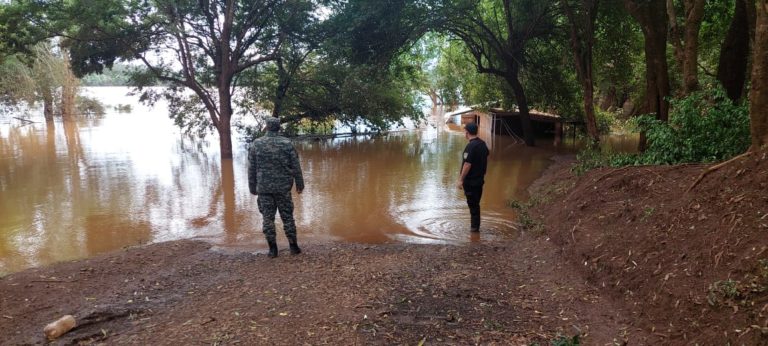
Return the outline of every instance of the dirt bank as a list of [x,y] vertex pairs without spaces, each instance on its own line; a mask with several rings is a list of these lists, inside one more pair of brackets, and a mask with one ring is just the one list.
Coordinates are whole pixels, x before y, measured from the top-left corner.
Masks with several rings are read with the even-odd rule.
[[464,246],[394,244],[374,246],[347,244],[305,246],[305,254],[297,256],[283,255],[274,260],[250,253],[228,254],[211,249],[209,244],[193,241],[181,241],[137,247],[94,258],[23,271],[0,279],[0,344],[43,344],[42,326],[64,314],[74,314],[80,325],[55,343],[60,344],[252,344],[417,344],[424,339],[426,344],[547,344],[559,335],[572,336],[581,333],[589,344],[610,344],[627,339],[646,340],[647,334],[630,328],[625,313],[580,278],[569,264],[563,265],[554,248],[547,240],[522,237],[502,243],[475,243]]
[[568,162],[562,162],[548,172],[532,189],[541,202],[533,210],[535,217],[543,221],[543,232],[561,248],[563,258],[579,268],[579,272],[590,284],[604,288],[605,294],[625,303],[631,311],[633,325],[661,339],[665,344],[768,345],[768,215],[768,154],[760,153],[736,160],[700,178],[709,166],[697,165],[632,167],[617,169],[598,169],[576,178],[570,172]]

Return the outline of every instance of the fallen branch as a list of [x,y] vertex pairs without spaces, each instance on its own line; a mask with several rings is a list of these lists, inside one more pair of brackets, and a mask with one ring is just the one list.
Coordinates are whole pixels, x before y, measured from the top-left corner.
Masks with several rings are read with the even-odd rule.
[[686,191],[686,193],[690,192],[693,188],[697,186],[706,176],[715,171],[731,163],[740,159],[748,156],[752,154],[752,152],[747,152],[739,155],[719,164],[717,164],[706,169]]
[[37,122],[22,118],[18,117],[12,117],[15,119],[29,123],[37,123]]

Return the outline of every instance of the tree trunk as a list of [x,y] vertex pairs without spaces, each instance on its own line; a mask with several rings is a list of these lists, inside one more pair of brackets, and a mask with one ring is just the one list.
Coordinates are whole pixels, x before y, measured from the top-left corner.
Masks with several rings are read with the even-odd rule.
[[[589,1],[582,1],[583,7],[581,15],[578,19],[585,19],[583,22],[577,19],[576,13],[568,2],[565,2],[565,10],[570,23],[571,45],[578,78],[582,86],[587,132],[593,143],[598,143],[600,139],[595,116],[592,56],[592,51],[594,43],[594,25],[597,13],[597,0],[591,0]],[[584,24],[584,28],[580,30],[581,24]]]
[[54,100],[51,88],[49,87],[43,87],[42,89],[43,105],[43,109],[44,115],[46,122],[52,122],[54,114]]
[[506,79],[512,88],[519,111],[522,128],[524,133],[523,134],[524,139],[527,146],[535,146],[535,136],[534,134],[527,103],[527,99],[522,85],[518,79],[517,73],[513,74],[508,74]]
[[754,151],[768,147],[768,0],[757,0],[756,15],[755,45],[754,49],[750,96],[750,117],[751,123],[750,128],[752,144],[750,150]]
[[437,92],[433,89],[430,88],[428,92],[428,94],[430,98],[433,110],[434,109],[439,105],[439,100]]
[[63,121],[70,120],[76,115],[76,99],[79,85],[77,78],[71,71],[69,57],[69,55],[65,52],[62,56],[66,70],[64,72],[64,79],[62,83],[61,98],[61,113]]
[[699,33],[704,13],[704,0],[684,0],[684,26],[682,29],[678,24],[677,15],[673,0],[667,0],[666,4],[669,23],[669,33],[670,39],[674,47],[674,53],[676,64],[682,74],[683,82],[683,94],[686,95],[698,89],[698,61]]
[[685,0],[685,12],[686,16],[685,23],[685,36],[683,74],[684,82],[683,87],[686,95],[694,91],[698,90],[699,86],[698,75],[698,60],[699,34],[704,13],[704,0]]
[[62,86],[61,97],[61,113],[62,119],[66,121],[71,120],[75,116],[76,110],[76,102],[77,88],[76,81],[73,76],[67,76],[64,81]]
[[599,135],[599,131],[597,127],[594,105],[593,90],[593,84],[591,78],[581,83],[584,90],[584,104],[587,129],[588,134],[594,143],[598,143],[600,140]]
[[683,36],[682,31],[678,23],[676,9],[674,5],[674,0],[666,0],[666,6],[669,29],[669,38],[674,49],[674,56],[676,65],[680,72],[682,72],[684,67],[684,52],[682,36]]
[[664,121],[668,120],[668,110],[669,106],[666,99],[670,94],[668,67],[666,59],[666,29],[654,28],[651,25],[646,36],[645,44],[647,88],[648,92],[646,101],[650,112],[657,114],[657,118]]
[[750,27],[748,17],[748,3],[751,4],[751,0],[736,0],[734,14],[728,31],[721,47],[717,77],[722,84],[729,98],[735,101],[739,100],[742,96],[747,76],[748,58],[750,47]]
[[222,191],[224,211],[224,230],[228,240],[236,241],[238,231],[236,219],[236,200],[234,176],[234,167],[232,159],[223,159],[221,162],[221,182],[220,187]]
[[630,13],[640,24],[645,38],[644,47],[646,58],[646,105],[649,112],[656,114],[657,118],[667,122],[669,105],[666,99],[670,94],[668,67],[666,59],[667,23],[665,19],[666,5],[664,0],[652,0],[648,1],[632,0],[625,0],[625,6]]
[[276,61],[278,69],[278,84],[276,88],[276,92],[273,111],[272,116],[278,118],[279,118],[282,111],[284,100],[288,90],[290,82],[290,77],[285,69],[281,58]]
[[219,120],[217,130],[219,135],[221,156],[222,160],[233,158],[233,150],[231,136],[231,120],[232,112],[230,88],[229,85],[223,86],[225,87],[219,86]]

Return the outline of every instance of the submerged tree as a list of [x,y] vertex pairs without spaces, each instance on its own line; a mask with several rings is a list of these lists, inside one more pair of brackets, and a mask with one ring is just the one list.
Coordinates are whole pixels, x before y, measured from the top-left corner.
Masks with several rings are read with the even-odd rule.
[[95,3],[85,0],[76,2],[69,10],[82,18],[70,33],[73,59],[79,73],[96,72],[113,64],[117,59],[128,60],[136,59],[142,62],[155,79],[181,87],[170,89],[176,93],[188,88],[207,111],[210,125],[215,128],[219,136],[222,159],[232,158],[231,121],[233,113],[233,97],[238,78],[243,72],[266,62],[275,60],[282,41],[281,31],[287,27],[278,21],[281,14],[306,12],[309,8],[303,0],[274,0],[240,1],[231,0],[181,1],[160,0],[136,2],[127,2],[115,0]]
[[528,98],[520,78],[521,71],[530,57],[526,55],[528,46],[537,40],[544,40],[554,32],[554,1],[513,0],[503,0],[499,1],[480,1],[476,6],[470,2],[454,8],[446,14],[446,20],[440,25],[440,30],[454,35],[463,41],[474,58],[474,62],[479,73],[496,75],[504,79],[512,89],[520,116],[526,144],[532,147],[535,143],[532,124],[530,120]]
[[69,119],[76,114],[76,104],[79,82],[72,72],[65,52],[61,50],[55,50],[49,42],[41,42],[29,48],[27,54],[17,53],[6,57],[0,66],[0,91],[4,96],[4,103],[15,104],[22,102],[32,105],[38,102],[42,102],[44,118],[48,121],[52,121],[55,113],[60,114],[64,119]]

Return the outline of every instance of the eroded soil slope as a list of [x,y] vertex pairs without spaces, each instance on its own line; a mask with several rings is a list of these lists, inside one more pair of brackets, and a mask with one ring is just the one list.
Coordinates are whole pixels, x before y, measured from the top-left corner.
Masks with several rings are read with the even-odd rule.
[[578,267],[593,285],[606,288],[604,292],[624,301],[631,312],[636,326],[670,344],[768,344],[768,155],[763,152],[740,158],[702,176],[711,165],[656,166],[597,169],[577,178],[571,175],[568,162],[561,162],[532,188],[540,203],[532,210],[546,233],[561,249],[563,257]]

